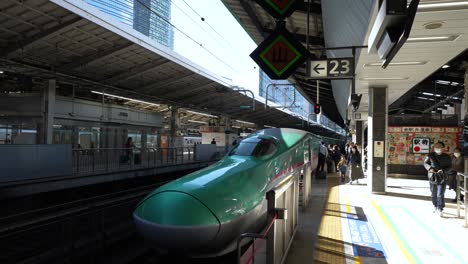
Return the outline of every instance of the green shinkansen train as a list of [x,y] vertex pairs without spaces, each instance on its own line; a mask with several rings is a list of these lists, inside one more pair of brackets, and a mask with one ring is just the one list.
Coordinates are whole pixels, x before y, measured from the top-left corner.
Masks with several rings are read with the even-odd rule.
[[[208,167],[190,174],[158,188],[142,200],[137,206],[133,215],[137,230],[145,237],[152,241],[156,247],[181,254],[194,255],[208,254],[214,256],[221,255],[235,250],[237,238],[243,233],[250,232],[258,232],[266,225],[267,213],[266,192],[292,174],[299,174],[305,171],[312,171],[317,167],[319,145],[322,138],[301,130],[280,128],[274,128],[257,131],[245,138],[227,155],[223,159]],[[310,170],[305,170],[305,166],[310,166]]]

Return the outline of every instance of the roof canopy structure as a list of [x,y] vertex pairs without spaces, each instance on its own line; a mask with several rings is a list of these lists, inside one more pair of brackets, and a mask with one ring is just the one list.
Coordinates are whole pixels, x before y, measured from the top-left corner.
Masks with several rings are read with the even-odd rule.
[[236,119],[277,127],[299,127],[331,136],[336,135],[335,131],[324,129],[317,125],[305,126],[302,119],[275,108],[265,108],[263,104],[255,100],[255,110],[240,110],[240,106],[253,106],[252,96],[238,91],[222,78],[197,65],[169,49],[154,42],[146,36],[127,26],[80,0],[6,0],[0,2],[0,69],[9,72],[23,74],[39,79],[56,79],[62,83],[71,84],[81,89],[116,95],[158,104],[167,104],[220,115],[228,115]]

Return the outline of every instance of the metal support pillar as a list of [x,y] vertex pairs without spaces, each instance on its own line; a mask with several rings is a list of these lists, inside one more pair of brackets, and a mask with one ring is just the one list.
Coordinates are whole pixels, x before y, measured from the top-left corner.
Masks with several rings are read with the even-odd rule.
[[178,125],[177,127],[179,117],[178,114],[178,112],[179,108],[175,106],[171,106],[171,113],[170,132],[170,136],[169,147],[175,147],[175,139],[177,136],[177,135]]
[[[464,109],[462,109],[462,110],[464,114],[461,118],[463,118],[467,116],[468,114],[468,74],[468,65],[466,65],[464,79],[464,102]],[[464,163],[464,171],[465,175],[468,175],[468,156],[466,155],[463,157],[465,158]],[[464,124],[464,126],[467,126],[467,124]],[[465,199],[468,199],[468,197],[465,197]],[[466,207],[465,210],[467,210]]]
[[[231,141],[232,135],[230,134],[225,133],[225,153],[229,153],[228,152],[230,149],[231,143],[232,145],[232,139]],[[228,116],[226,116],[224,117],[225,131],[232,131],[231,122],[231,118]]]
[[369,87],[369,103],[368,126],[368,176],[367,174],[369,188],[372,193],[386,194],[387,178],[387,128],[388,124],[387,120],[388,110],[388,91],[387,87]]
[[53,140],[53,125],[54,121],[55,103],[56,85],[56,81],[57,80],[53,79],[48,81],[48,86],[44,92],[44,104],[45,108],[44,119],[44,143],[47,144],[52,144]]
[[356,128],[355,139],[353,139],[354,142],[359,145],[360,149],[361,147],[360,152],[362,153],[364,147],[363,146],[363,136],[362,138],[363,132],[363,121],[355,121],[356,123]]

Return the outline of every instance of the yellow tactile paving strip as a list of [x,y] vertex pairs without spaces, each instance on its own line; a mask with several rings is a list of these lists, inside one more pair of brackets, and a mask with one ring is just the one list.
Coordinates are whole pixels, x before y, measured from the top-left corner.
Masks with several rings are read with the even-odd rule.
[[344,248],[344,243],[342,236],[341,220],[343,216],[341,211],[339,191],[340,178],[333,175],[328,175],[328,183],[329,191],[321,221],[318,238],[315,246],[314,263],[322,263],[345,264],[347,258],[351,260],[355,263],[359,263],[359,259],[349,255],[346,255]]

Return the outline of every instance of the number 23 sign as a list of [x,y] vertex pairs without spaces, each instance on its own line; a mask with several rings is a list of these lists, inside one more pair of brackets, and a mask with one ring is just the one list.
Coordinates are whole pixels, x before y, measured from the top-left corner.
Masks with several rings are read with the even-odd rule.
[[316,79],[346,79],[353,78],[354,74],[354,58],[332,58],[334,59],[320,60],[310,60],[308,64],[309,78]]

